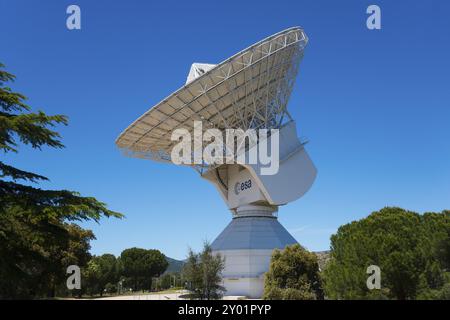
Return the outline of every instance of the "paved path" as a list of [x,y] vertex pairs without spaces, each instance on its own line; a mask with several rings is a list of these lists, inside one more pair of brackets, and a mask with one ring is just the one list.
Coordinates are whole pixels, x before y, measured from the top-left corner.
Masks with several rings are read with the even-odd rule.
[[[188,293],[185,291],[179,291],[175,293],[166,293],[148,294],[128,295],[124,295],[111,297],[99,298],[95,300],[186,300],[182,298],[179,296]],[[242,298],[244,297],[236,296],[226,296],[222,299],[227,300],[239,300],[237,299]]]

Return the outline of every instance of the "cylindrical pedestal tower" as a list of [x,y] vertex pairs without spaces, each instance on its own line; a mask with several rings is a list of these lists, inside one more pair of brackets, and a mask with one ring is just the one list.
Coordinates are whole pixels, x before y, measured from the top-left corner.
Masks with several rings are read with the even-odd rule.
[[298,243],[277,220],[276,212],[276,208],[266,206],[248,205],[237,208],[237,213],[233,215],[233,219],[214,241],[211,245],[214,253],[220,253],[225,259],[225,268],[222,274],[223,278],[223,285],[226,290],[226,295],[241,296],[246,296],[250,298],[261,298],[264,286],[264,273],[268,271],[271,256],[274,249],[283,249],[285,246]]

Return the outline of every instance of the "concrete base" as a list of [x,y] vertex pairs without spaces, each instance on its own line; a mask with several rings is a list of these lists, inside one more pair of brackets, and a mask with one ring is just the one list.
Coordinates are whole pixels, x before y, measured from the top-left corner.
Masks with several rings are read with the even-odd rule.
[[223,282],[223,286],[227,289],[226,294],[230,296],[244,296],[251,299],[258,299],[262,297],[263,292],[264,288],[264,284],[263,279],[255,278],[240,278],[242,279],[225,278]]
[[269,264],[273,249],[247,250],[217,250],[213,252],[219,254],[225,258],[225,268],[222,274],[223,280],[223,285],[226,289],[226,295],[239,296],[245,296],[249,298],[259,298],[262,296],[264,287],[264,273],[268,271]]

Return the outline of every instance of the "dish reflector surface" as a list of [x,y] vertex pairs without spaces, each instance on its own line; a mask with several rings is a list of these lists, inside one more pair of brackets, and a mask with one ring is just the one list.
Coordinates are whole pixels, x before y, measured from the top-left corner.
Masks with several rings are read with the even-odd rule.
[[211,128],[222,130],[229,128],[237,129],[278,128],[291,118],[286,108],[304,50],[308,40],[302,28],[294,27],[275,34],[255,44],[217,65],[193,63],[186,84],[145,113],[120,134],[116,142],[126,155],[160,161],[169,161],[172,148],[177,142],[171,140],[172,131],[180,127],[193,132],[194,121],[202,121],[204,130]]

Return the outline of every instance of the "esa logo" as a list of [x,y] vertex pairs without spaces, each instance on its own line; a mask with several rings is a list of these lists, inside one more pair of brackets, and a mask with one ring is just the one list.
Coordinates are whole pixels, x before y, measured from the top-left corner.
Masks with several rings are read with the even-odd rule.
[[234,187],[235,194],[238,195],[239,195],[239,193],[247,189],[250,189],[252,186],[252,182],[250,178],[249,180],[242,182],[237,182]]

